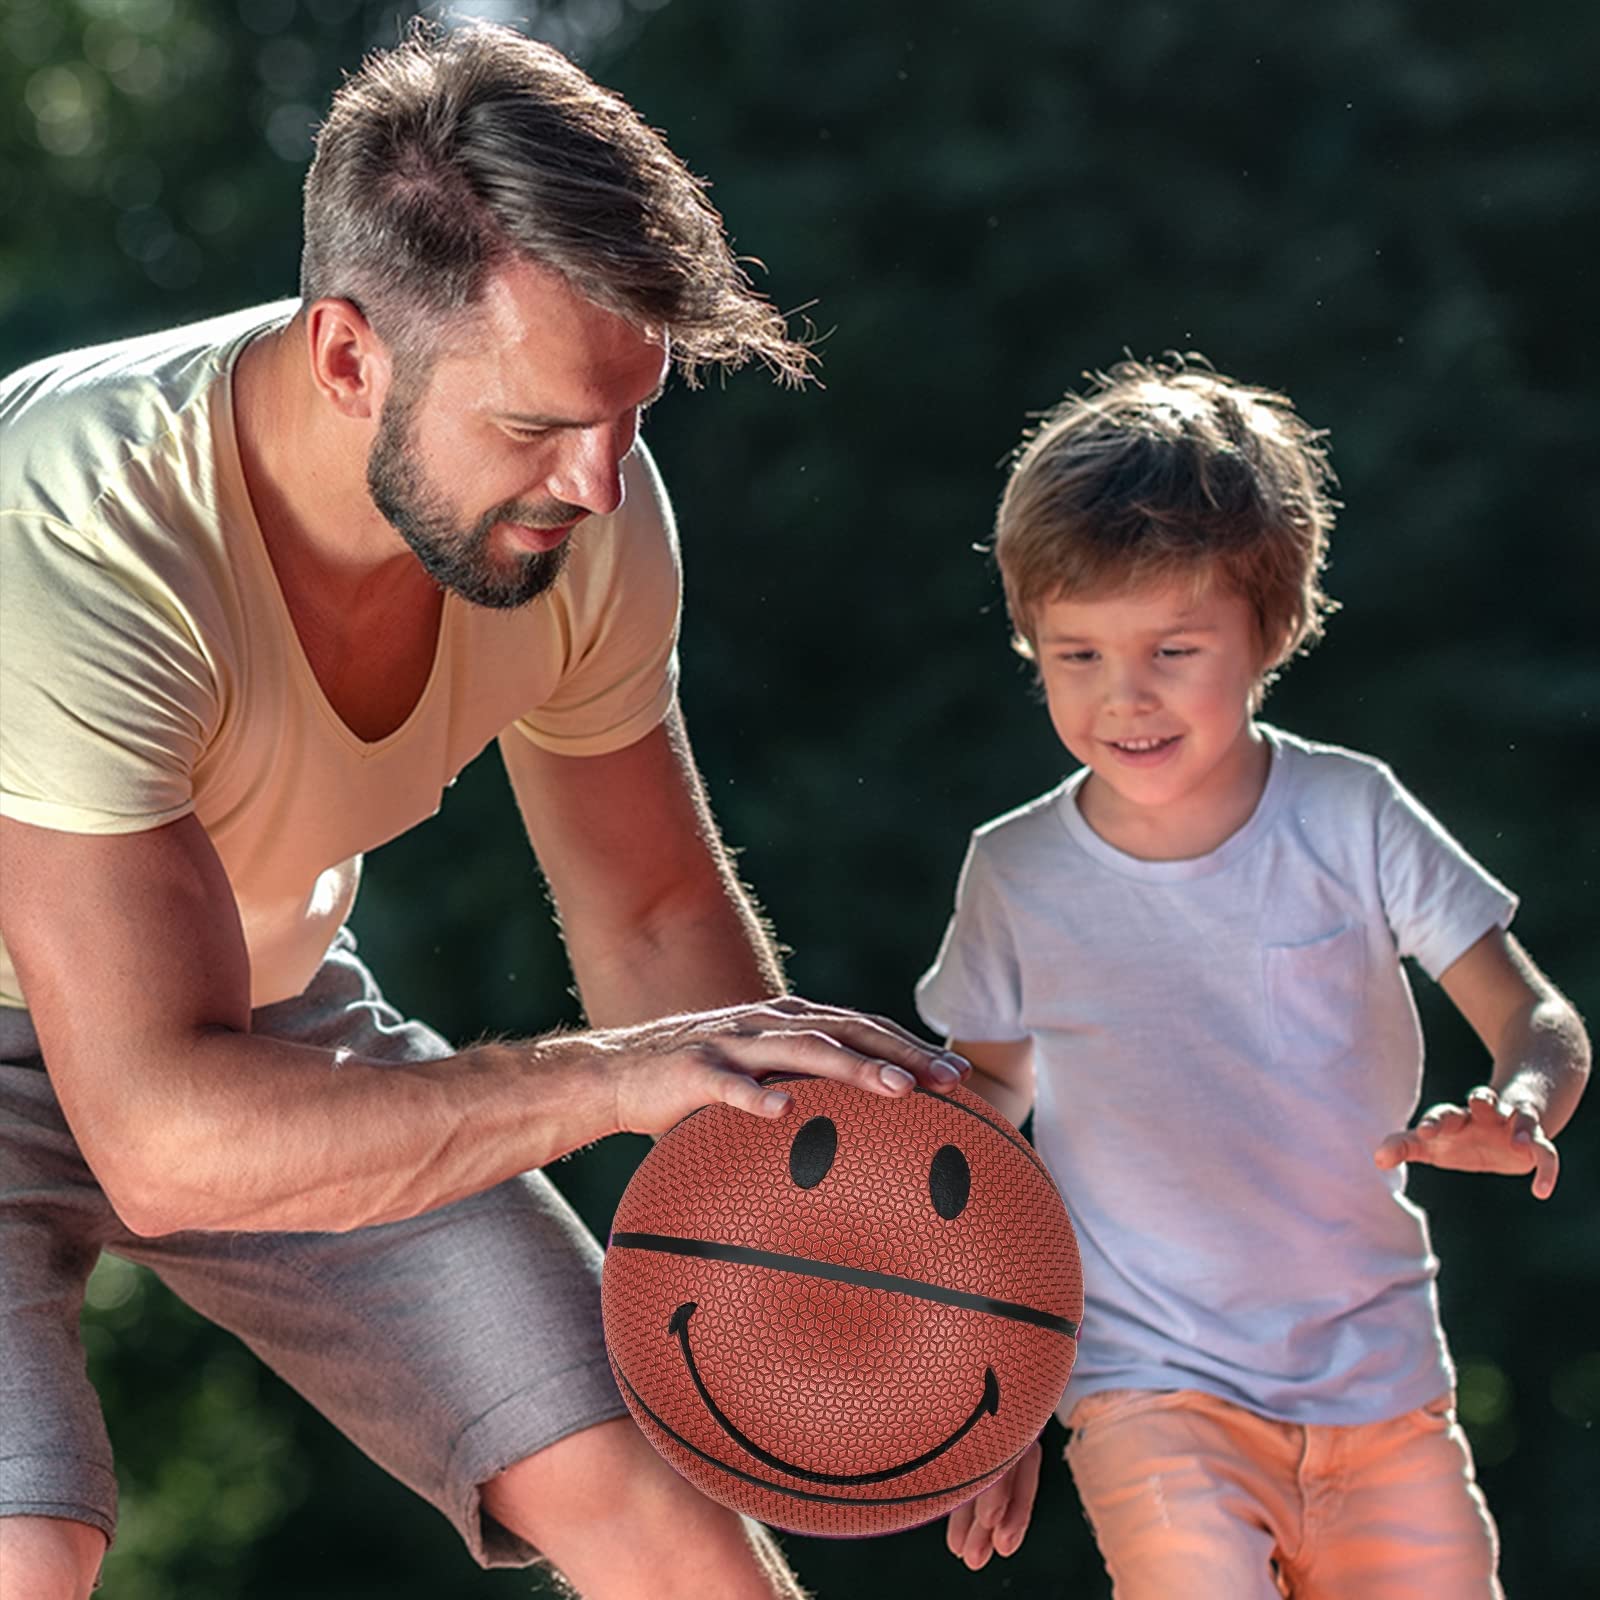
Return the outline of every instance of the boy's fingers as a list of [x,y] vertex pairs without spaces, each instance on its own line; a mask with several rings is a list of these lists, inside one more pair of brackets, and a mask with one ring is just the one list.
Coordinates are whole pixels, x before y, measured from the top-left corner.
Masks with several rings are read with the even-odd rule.
[[975,1520],[970,1528],[961,1555],[962,1560],[969,1570],[978,1571],[985,1565],[993,1552],[993,1543],[988,1530]]
[[1513,1108],[1507,1124],[1511,1142],[1518,1147],[1529,1147],[1535,1145],[1542,1135],[1542,1129],[1538,1116],[1524,1108]]
[[1434,1138],[1443,1133],[1454,1133],[1469,1123],[1471,1116],[1469,1109],[1449,1104],[1440,1104],[1429,1108],[1419,1119],[1415,1131],[1416,1135],[1424,1139]]
[[1467,1118],[1480,1123],[1491,1123],[1504,1120],[1508,1109],[1502,1103],[1496,1091],[1487,1085],[1474,1088],[1467,1097]]
[[1398,1131],[1389,1134],[1381,1140],[1374,1153],[1375,1162],[1381,1169],[1389,1170],[1412,1158],[1413,1150],[1420,1151],[1420,1143],[1409,1131]]
[[1008,1474],[981,1493],[975,1503],[977,1524],[991,1533],[1002,1521],[1010,1500],[1010,1482]]
[[1514,1105],[1508,1107],[1511,1145],[1532,1161],[1532,1190],[1537,1199],[1548,1199],[1553,1192],[1559,1173],[1559,1156],[1555,1146],[1543,1129],[1538,1114],[1524,1106]]
[[958,1507],[950,1513],[947,1523],[947,1546],[953,1555],[962,1556],[973,1519],[972,1503],[968,1502]]
[[1559,1155],[1554,1145],[1540,1130],[1533,1142],[1534,1154],[1534,1172],[1532,1186],[1535,1197],[1541,1200],[1548,1199],[1553,1192],[1559,1175]]
[[994,1540],[996,1550],[1003,1558],[1012,1555],[1021,1544],[1030,1521],[1039,1483],[1042,1452],[1037,1446],[1027,1452],[1018,1466],[1004,1517],[996,1530]]

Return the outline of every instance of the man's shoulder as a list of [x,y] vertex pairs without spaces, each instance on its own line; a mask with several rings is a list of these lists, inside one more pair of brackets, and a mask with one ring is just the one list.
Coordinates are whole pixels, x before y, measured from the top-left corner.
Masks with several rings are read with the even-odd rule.
[[194,323],[43,357],[0,379],[0,423],[7,437],[0,468],[0,510],[33,511],[70,520],[80,498],[73,487],[104,487],[107,473],[169,435],[224,369],[228,357],[251,333],[281,320],[292,311],[292,302],[255,307]]

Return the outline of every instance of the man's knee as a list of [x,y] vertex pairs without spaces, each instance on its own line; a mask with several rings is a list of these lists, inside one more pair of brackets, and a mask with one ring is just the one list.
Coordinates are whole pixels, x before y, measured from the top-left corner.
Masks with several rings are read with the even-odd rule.
[[107,1537],[98,1529],[83,1523],[62,1518],[31,1516],[0,1516],[0,1597],[6,1600],[86,1600],[95,1584],[107,1547]]
[[620,1513],[647,1514],[655,1503],[667,1504],[693,1492],[651,1447],[629,1418],[616,1418],[576,1431],[512,1465],[482,1487],[483,1509],[510,1528],[522,1533],[531,1521],[570,1525],[612,1519]]
[[630,1420],[622,1418],[588,1427],[517,1463],[482,1487],[483,1510],[541,1551],[582,1594],[600,1596],[651,1594],[669,1600],[682,1596],[716,1600],[802,1600],[802,1593],[767,1531],[700,1494],[653,1449]]

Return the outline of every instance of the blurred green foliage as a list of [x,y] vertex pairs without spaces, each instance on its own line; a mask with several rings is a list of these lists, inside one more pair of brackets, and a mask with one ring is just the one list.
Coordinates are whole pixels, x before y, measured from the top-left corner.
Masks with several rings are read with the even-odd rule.
[[[650,422],[683,526],[689,580],[683,660],[686,712],[723,826],[786,942],[797,989],[910,1019],[910,990],[941,932],[968,828],[1054,783],[1062,757],[1007,645],[997,585],[978,551],[1024,418],[1124,350],[1198,349],[1241,377],[1285,388],[1330,436],[1345,503],[1328,583],[1345,608],[1273,695],[1268,714],[1298,731],[1380,754],[1525,901],[1517,931],[1583,1010],[1599,1012],[1600,662],[1593,620],[1600,573],[1593,453],[1600,403],[1588,365],[1597,152],[1590,65],[1600,51],[1600,11],[1577,0],[1356,0],[1296,9],[1264,0],[871,0],[577,0],[469,9],[522,17],[630,98],[714,188],[741,251],[769,263],[764,286],[819,329],[825,388],[793,395],[745,373],[705,395],[670,394]],[[368,45],[392,40],[408,7],[337,0],[11,0],[0,16],[1,363],[294,292],[299,181],[318,108]],[[125,1513],[105,1592],[128,1597],[530,1593],[528,1574],[473,1575],[443,1522],[427,1516],[239,1350],[130,1269],[108,1262],[95,1279],[86,1334],[120,1459]],[[1504,1537],[1507,1590],[1529,1596],[1600,1588],[1600,1528],[1590,1503],[1600,1454],[1596,1134],[1592,1111],[1565,1134],[1558,1196],[1540,1208],[1519,1184],[1417,1171],[1411,1187],[1432,1212],[1446,1322],[1462,1366],[1461,1406]],[[356,927],[392,998],[457,1036],[540,1029],[577,1015],[537,878],[492,755],[463,775],[438,820],[372,858]],[[787,1542],[820,1595],[1104,1595],[1099,1564],[1053,1449],[1034,1527],[1019,1556],[969,1579],[943,1553],[937,1527],[876,1543]],[[618,1139],[562,1163],[557,1178],[600,1234],[642,1144]],[[1423,981],[1433,1099],[1485,1076],[1477,1042]]]

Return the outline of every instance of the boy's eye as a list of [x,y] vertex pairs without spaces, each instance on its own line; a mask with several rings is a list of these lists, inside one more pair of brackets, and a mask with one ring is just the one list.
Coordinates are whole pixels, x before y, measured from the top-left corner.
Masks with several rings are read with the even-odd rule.
[[1095,659],[1095,653],[1091,650],[1079,650],[1058,652],[1057,659],[1065,663],[1078,664],[1090,662]]
[[1198,653],[1197,649],[1193,647],[1166,646],[1159,649],[1158,654],[1165,658],[1178,658],[1191,656]]

